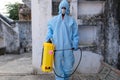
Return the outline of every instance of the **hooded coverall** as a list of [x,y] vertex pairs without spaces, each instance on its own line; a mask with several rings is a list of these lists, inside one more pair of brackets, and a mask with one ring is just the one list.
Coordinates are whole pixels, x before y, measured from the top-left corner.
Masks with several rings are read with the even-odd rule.
[[[47,42],[50,38],[52,41],[54,45],[55,43],[55,46],[56,50],[69,49],[73,48],[76,49],[78,48],[79,40],[78,31],[78,27],[74,19],[70,16],[69,15],[70,11],[69,9],[69,5],[67,0],[62,0],[60,4],[59,5],[59,15],[56,16],[51,19],[48,24],[48,31],[46,39]],[[61,51],[56,51],[55,54],[55,60],[54,62],[55,66],[55,70],[57,74],[63,77],[69,76],[69,74],[71,74],[73,68],[74,62],[74,55],[72,50],[65,50]],[[63,7],[67,8],[66,9],[65,15],[63,20],[62,18],[62,15],[61,8]],[[62,77],[55,76],[56,80],[69,80],[69,78],[60,78]]]

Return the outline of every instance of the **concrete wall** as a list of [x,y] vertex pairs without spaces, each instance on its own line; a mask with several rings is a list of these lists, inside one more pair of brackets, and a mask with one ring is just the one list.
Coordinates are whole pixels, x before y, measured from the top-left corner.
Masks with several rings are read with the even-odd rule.
[[102,1],[97,2],[99,1],[82,1],[84,2],[79,2],[78,5],[79,9],[78,7],[78,14],[79,16],[82,15],[80,16],[85,15],[89,15],[87,16],[91,15],[89,16],[97,15],[101,13],[103,13],[104,9],[103,5],[104,7],[104,5]]
[[32,36],[31,25],[31,21],[16,21],[16,27],[13,29],[17,31],[16,32],[19,34],[19,38],[20,52],[22,49],[22,52],[28,52],[32,51]]
[[[79,66],[77,70],[78,71],[81,73],[98,73],[100,71],[101,67],[101,61],[103,61],[103,57],[102,56],[92,52],[93,51],[83,51],[82,54],[82,58]],[[79,61],[81,55],[79,51],[80,50],[74,52],[75,58],[75,64],[74,68],[78,65],[78,61]],[[94,58],[94,59],[93,60],[93,58]]]
[[4,48],[7,49],[3,52],[6,53],[16,53],[14,54],[18,53],[29,52],[32,50],[32,38],[31,34],[32,36],[31,25],[31,21],[16,21],[11,25],[9,24],[1,18],[0,19],[0,48]]
[[83,45],[93,45],[95,42],[97,35],[97,26],[79,26],[79,30],[80,44]]
[[5,47],[4,40],[3,38],[0,38],[0,48],[1,48]]
[[118,60],[119,46],[119,41],[120,39],[119,36],[120,38],[119,33],[120,35],[119,28],[120,30],[117,19],[118,17],[117,13],[118,9],[117,11],[118,5],[117,3],[119,2],[116,0],[107,0],[106,3],[105,11],[106,19],[105,26],[106,24],[105,31],[105,61],[111,65],[115,67],[117,66]]
[[19,47],[19,40],[18,35],[12,28],[12,26],[7,23],[3,20],[1,18],[1,25],[3,32],[3,40],[5,41],[2,41],[4,46],[6,49],[6,53],[18,53]]
[[4,40],[3,28],[1,24],[1,20],[0,22],[0,48],[1,48],[5,47]]
[[0,22],[0,37],[3,38],[3,29],[1,24],[1,20]]

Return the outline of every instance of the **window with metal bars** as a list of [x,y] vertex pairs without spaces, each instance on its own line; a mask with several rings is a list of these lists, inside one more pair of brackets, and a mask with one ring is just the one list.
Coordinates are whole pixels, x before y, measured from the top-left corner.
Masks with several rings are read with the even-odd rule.
[[60,1],[55,1],[53,0],[52,3],[52,15],[57,15],[59,10],[59,5]]

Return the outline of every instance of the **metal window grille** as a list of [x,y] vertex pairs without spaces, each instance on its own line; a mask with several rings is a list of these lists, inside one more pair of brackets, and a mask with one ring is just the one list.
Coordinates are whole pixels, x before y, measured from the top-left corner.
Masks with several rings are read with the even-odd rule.
[[59,10],[59,9],[58,6],[59,8],[59,3],[61,2],[58,2],[52,1],[52,15],[57,15]]

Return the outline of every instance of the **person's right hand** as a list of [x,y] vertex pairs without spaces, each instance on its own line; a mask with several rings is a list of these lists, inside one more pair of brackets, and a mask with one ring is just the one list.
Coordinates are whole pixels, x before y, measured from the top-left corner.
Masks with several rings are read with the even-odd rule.
[[72,48],[72,50],[77,51],[79,49],[77,48]]
[[51,43],[53,42],[49,39],[49,40],[45,42],[49,43]]

